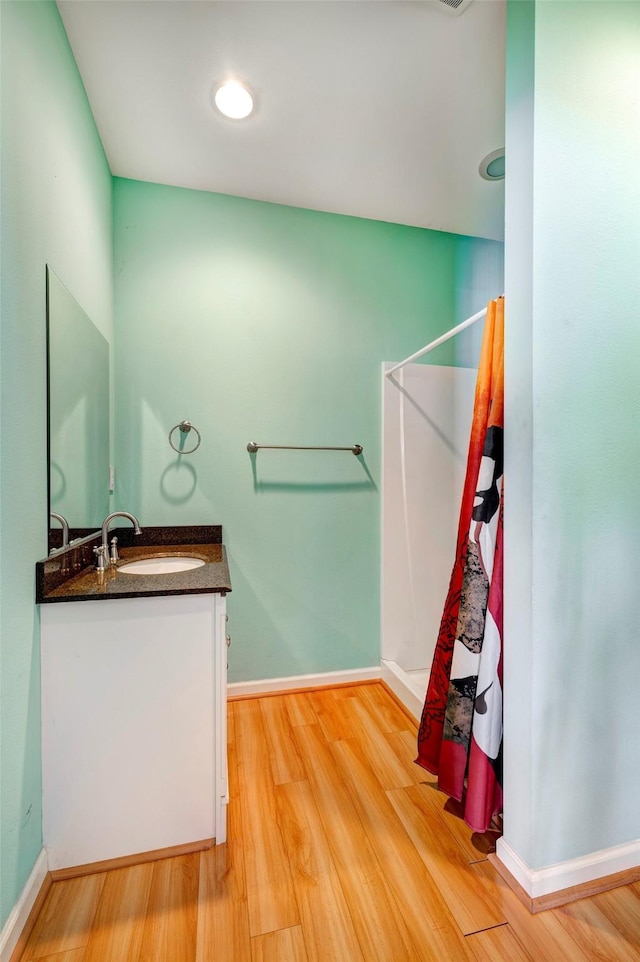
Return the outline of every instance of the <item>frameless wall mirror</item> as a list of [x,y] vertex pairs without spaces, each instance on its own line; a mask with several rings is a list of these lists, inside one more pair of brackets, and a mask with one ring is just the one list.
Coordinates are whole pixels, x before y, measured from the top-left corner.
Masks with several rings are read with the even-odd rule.
[[52,512],[68,521],[72,538],[99,528],[109,511],[109,344],[51,269],[47,267],[46,283],[47,295],[48,419],[49,552],[62,544],[62,529],[59,521],[50,519]]

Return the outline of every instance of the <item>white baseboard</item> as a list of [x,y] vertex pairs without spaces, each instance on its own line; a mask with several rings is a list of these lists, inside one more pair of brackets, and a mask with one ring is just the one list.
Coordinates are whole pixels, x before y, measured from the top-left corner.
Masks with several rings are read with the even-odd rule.
[[533,899],[635,868],[640,865],[640,840],[613,847],[537,870],[531,869],[517,854],[504,839],[500,837],[496,844],[496,853],[499,859],[528,895]]
[[405,674],[394,662],[382,659],[381,664],[381,678],[400,700],[419,725],[424,704],[424,695],[420,696],[414,692],[402,676]]
[[0,962],[9,962],[12,954],[22,933],[23,929],[48,873],[48,863],[46,850],[42,848],[29,877],[0,934]]
[[269,694],[290,690],[347,684],[379,679],[381,675],[380,666],[375,666],[367,668],[352,669],[340,671],[310,674],[232,683],[228,685],[228,697],[252,695]]

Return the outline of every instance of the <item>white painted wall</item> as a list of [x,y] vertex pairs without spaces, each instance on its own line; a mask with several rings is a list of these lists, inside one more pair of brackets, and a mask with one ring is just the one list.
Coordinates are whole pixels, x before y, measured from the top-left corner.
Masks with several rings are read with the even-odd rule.
[[430,668],[455,555],[460,504],[466,468],[476,377],[475,369],[446,367],[424,364],[410,364],[390,378],[383,377],[383,498],[382,521],[382,620],[381,653],[383,659],[397,663],[404,670]]

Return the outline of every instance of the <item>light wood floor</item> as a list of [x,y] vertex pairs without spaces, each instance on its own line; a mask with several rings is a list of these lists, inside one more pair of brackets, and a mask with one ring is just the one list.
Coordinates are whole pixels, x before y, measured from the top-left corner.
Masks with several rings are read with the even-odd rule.
[[456,962],[463,960],[526,962],[640,960],[640,882],[531,917],[485,858],[495,842],[491,835],[474,838],[429,775],[413,764],[416,729],[379,684],[233,702],[229,707],[230,771],[229,842],[210,851],[53,884],[22,957],[22,962],[285,962]]

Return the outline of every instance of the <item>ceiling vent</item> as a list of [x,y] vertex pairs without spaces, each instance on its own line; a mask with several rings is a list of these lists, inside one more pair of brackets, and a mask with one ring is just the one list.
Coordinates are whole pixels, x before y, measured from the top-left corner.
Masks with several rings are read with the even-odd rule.
[[449,14],[457,16],[463,13],[473,0],[436,0],[436,5],[441,9]]

